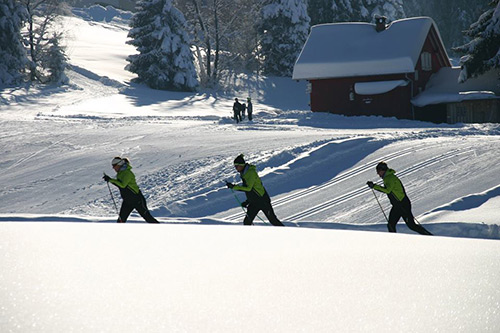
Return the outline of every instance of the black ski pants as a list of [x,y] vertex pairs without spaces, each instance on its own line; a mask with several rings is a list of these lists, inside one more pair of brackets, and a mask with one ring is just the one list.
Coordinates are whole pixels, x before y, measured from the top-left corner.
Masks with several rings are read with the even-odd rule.
[[388,229],[389,232],[396,232],[396,225],[400,219],[402,217],[409,229],[410,229],[423,235],[433,235],[420,225],[415,223],[414,217],[411,210],[411,203],[407,196],[400,202],[394,204],[389,214]]
[[146,222],[151,223],[160,223],[152,216],[147,207],[146,201],[142,193],[140,192],[132,196],[128,196],[127,199],[123,200],[119,215],[118,222],[126,222],[129,216],[134,209],[143,217]]
[[236,123],[238,123],[242,121],[241,111],[234,111],[234,118],[236,121]]
[[270,202],[266,203],[268,202],[260,204],[250,203],[247,208],[247,213],[243,223],[245,225],[252,225],[254,220],[257,215],[259,211],[262,211],[268,219],[271,224],[275,226],[285,226],[281,222],[277,217]]

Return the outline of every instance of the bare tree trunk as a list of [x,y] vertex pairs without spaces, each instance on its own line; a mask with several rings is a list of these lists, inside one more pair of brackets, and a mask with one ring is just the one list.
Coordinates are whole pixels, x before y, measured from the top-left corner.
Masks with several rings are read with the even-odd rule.
[[36,81],[36,67],[37,57],[35,51],[34,37],[34,33],[33,16],[34,16],[33,11],[36,7],[32,8],[32,4],[31,0],[27,0],[25,4],[26,9],[28,13],[28,33],[29,47],[31,60],[29,68],[30,72],[30,81]]
[[206,48],[206,67],[205,65],[206,71],[206,77],[210,80],[212,74],[211,67],[211,50],[210,35],[202,16],[198,5],[197,0],[192,0],[192,3],[195,9],[197,19],[201,29],[204,35],[204,41]]
[[[200,81],[203,83],[207,82],[206,69],[205,63],[203,62],[203,58],[201,50],[199,45],[196,41],[197,40],[196,38],[194,45],[196,50],[196,57],[198,62],[199,68],[200,74],[199,72],[200,77]],[[194,35],[197,36],[196,30],[195,29]]]
[[214,17],[215,39],[215,53],[214,68],[212,80],[211,84],[215,84],[217,82],[218,74],[218,68],[220,49],[220,39],[219,30],[218,9],[218,0],[214,0]]

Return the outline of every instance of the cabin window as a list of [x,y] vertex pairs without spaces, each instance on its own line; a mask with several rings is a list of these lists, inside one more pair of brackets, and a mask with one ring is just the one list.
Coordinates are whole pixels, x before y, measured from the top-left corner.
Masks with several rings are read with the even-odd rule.
[[432,57],[430,53],[428,52],[424,52],[421,54],[421,58],[422,70],[427,71],[432,71]]

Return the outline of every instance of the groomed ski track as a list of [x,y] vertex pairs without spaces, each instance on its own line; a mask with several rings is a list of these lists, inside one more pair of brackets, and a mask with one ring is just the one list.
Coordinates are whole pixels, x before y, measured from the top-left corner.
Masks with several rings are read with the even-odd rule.
[[[319,222],[329,220],[324,216],[331,216],[330,222],[343,223],[347,220],[352,220],[353,216],[360,216],[371,217],[367,223],[377,223],[376,216],[378,216],[378,222],[383,223],[383,217],[377,204],[373,206],[374,200],[373,195],[365,185],[366,180],[381,180],[375,176],[374,167],[379,161],[384,160],[394,167],[401,178],[412,201],[416,214],[420,215],[433,208],[434,197],[439,197],[438,192],[448,190],[442,187],[434,189],[428,184],[419,187],[420,178],[427,179],[429,171],[439,180],[439,172],[443,173],[442,177],[446,178],[451,169],[460,168],[460,164],[466,161],[478,159],[478,154],[492,154],[488,147],[479,147],[472,141],[463,138],[459,140],[452,139],[432,142],[428,140],[415,140],[409,143],[405,148],[381,155],[375,154],[352,168],[333,177],[329,180],[320,184],[298,190],[288,195],[277,195],[273,197],[273,204],[276,211],[281,213],[282,220],[294,223],[313,221]],[[229,221],[241,221],[245,215],[240,210],[222,218]],[[457,185],[467,183],[470,179],[460,178],[449,184],[450,191],[454,191]],[[380,197],[387,211],[390,207],[384,194]],[[349,208],[349,203],[359,203],[357,207]],[[353,219],[361,224],[367,219]],[[463,165],[464,170],[472,169],[470,165]],[[301,202],[315,203],[308,207]],[[492,140],[491,145],[499,144],[497,140]],[[431,200],[424,198],[427,196],[432,198]],[[359,210],[365,211],[360,214]],[[273,193],[272,187],[269,191]]]
[[[347,180],[373,170],[374,166],[381,160],[383,160],[390,164],[398,159],[406,158],[411,155],[421,151],[432,149],[439,145],[431,146],[421,144],[417,147],[411,147],[386,155],[381,159],[373,159],[365,163],[339,175],[320,185],[298,191],[290,195],[282,196],[273,201],[273,206],[278,207],[289,204],[296,200],[304,199],[313,194],[324,190],[332,186],[338,186],[342,187],[342,183]],[[369,191],[364,185],[359,188],[324,201],[310,208],[283,218],[284,221],[293,222],[298,222],[312,217],[316,214],[328,210],[335,210],[334,206],[345,202],[349,200],[353,200]],[[462,155],[472,153],[474,150],[468,147],[456,148],[448,152],[434,156],[418,163],[408,168],[398,171],[398,176],[403,177],[411,175],[431,166],[452,158]],[[240,221],[244,216],[244,212],[228,215],[224,219],[231,221]]]

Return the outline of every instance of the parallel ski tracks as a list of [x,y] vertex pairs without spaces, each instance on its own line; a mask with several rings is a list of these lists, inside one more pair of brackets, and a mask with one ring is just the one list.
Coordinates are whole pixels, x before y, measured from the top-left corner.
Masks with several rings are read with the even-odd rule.
[[[359,175],[373,168],[374,164],[380,161],[379,157],[339,175],[320,185],[311,187],[283,197],[273,201],[273,206],[276,207],[287,204],[295,200],[302,199],[317,192],[338,184],[348,179]],[[369,190],[366,186],[361,188],[348,192],[330,199],[310,208],[283,218],[284,221],[296,222],[307,217],[314,215],[331,208],[333,206],[353,199],[363,195]],[[427,159],[408,168],[398,172],[398,176],[403,177],[443,161],[450,158],[469,153],[475,150],[471,148],[466,149],[456,148],[446,153]],[[434,148],[428,146],[417,148],[413,147],[408,148],[384,156],[383,160],[387,162],[399,158],[424,150]],[[240,220],[245,216],[244,213],[237,213],[226,217],[225,220]]]

